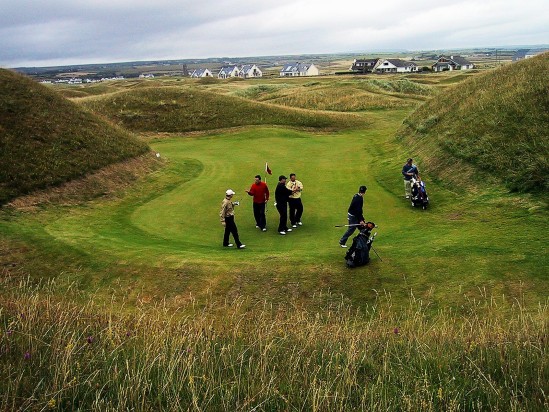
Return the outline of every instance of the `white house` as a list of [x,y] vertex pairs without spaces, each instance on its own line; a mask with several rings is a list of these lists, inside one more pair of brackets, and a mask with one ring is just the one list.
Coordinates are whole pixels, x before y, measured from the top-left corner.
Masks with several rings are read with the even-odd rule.
[[234,66],[226,66],[222,67],[217,76],[221,79],[227,79],[225,78],[235,77],[239,76],[240,71],[236,65],[232,65]]
[[418,71],[418,67],[415,63],[398,59],[379,59],[373,70],[377,73],[409,73]]
[[196,78],[213,77],[213,75],[210,70],[206,68],[207,69],[197,69],[193,71],[190,75],[191,78]]
[[294,63],[289,63],[285,64],[280,72],[280,77],[308,76],[317,76],[320,74],[318,68],[314,64],[310,63],[302,63],[296,62]]
[[466,70],[474,68],[474,64],[464,58],[460,56],[440,56],[436,63],[432,64],[432,70],[436,72],[446,71],[461,70]]
[[243,65],[241,69],[240,68],[239,76],[243,78],[253,78],[262,77],[262,71],[254,64],[250,64],[246,65]]

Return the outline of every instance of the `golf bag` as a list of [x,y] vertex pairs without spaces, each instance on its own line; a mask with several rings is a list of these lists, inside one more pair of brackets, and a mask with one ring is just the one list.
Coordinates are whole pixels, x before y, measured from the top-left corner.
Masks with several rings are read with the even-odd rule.
[[429,199],[426,191],[425,184],[421,179],[413,178],[411,186],[411,202],[413,207],[420,206],[424,211],[429,203]]
[[368,222],[364,228],[360,228],[358,235],[353,238],[353,241],[345,256],[347,267],[352,268],[368,264],[370,259],[369,254],[370,249],[376,235],[370,236],[372,229],[377,226],[372,222]]

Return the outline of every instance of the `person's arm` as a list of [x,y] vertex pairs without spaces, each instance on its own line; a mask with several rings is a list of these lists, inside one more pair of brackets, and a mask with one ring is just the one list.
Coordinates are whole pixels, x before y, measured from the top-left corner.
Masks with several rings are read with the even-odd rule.
[[249,190],[246,190],[246,193],[251,196],[254,196],[254,186],[252,185]]
[[365,219],[363,215],[363,204],[364,200],[363,197],[360,197],[360,205],[359,203],[360,211],[360,215],[359,219],[361,223],[364,223],[365,221]]
[[225,226],[225,218],[226,214],[227,204],[226,202],[223,202],[221,207],[220,216],[220,220],[222,225]]

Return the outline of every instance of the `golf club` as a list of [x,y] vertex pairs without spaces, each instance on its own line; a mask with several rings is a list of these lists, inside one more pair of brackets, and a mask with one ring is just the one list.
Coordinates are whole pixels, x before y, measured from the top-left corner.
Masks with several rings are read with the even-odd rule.
[[[335,225],[335,227],[352,227],[361,226],[360,222],[359,224],[351,224],[339,225]],[[374,227],[378,227],[376,224]]]
[[373,241],[377,235],[377,232],[375,232],[372,237],[371,240],[370,247],[374,252],[378,258],[379,258],[382,263],[383,261],[375,249],[372,244],[373,242]]

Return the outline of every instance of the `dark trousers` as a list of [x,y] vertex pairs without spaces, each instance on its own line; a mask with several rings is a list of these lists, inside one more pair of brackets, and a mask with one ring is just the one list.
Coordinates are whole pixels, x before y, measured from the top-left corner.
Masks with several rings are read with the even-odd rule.
[[253,203],[253,208],[254,216],[256,223],[257,226],[262,229],[266,227],[266,226],[265,203]]
[[[348,228],[340,240],[339,243],[345,245],[349,237],[354,233],[357,228],[357,226],[349,226]],[[356,217],[348,214],[348,224],[351,225],[356,225],[361,222],[359,222],[359,218]]]
[[302,203],[301,198],[295,198],[297,199],[290,198],[289,201],[289,218],[292,225],[296,225],[297,223],[301,221],[301,217],[303,213],[303,207]]
[[288,229],[287,225],[288,213],[288,207],[287,203],[279,203],[281,202],[277,203],[276,207],[280,215],[280,220],[278,228],[278,232],[285,231],[289,230]]
[[234,216],[227,216],[225,219],[225,224],[226,222],[223,241],[223,246],[228,246],[229,244],[229,235],[232,234],[235,242],[238,247],[242,244],[239,239],[238,231],[237,227],[235,223]]

